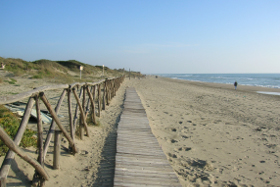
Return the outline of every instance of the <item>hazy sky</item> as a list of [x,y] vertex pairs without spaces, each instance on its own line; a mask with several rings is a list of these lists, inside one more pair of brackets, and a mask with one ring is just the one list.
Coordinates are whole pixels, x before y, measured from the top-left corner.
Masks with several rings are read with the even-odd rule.
[[73,59],[92,65],[104,65],[110,68],[123,68],[146,73],[280,73],[280,1],[260,0],[207,0],[203,1],[173,0],[90,0],[86,1],[82,0],[71,1],[53,0],[38,1],[34,0],[0,0],[0,56],[7,58],[19,58],[29,61],[41,59],[58,60],[68,60]]

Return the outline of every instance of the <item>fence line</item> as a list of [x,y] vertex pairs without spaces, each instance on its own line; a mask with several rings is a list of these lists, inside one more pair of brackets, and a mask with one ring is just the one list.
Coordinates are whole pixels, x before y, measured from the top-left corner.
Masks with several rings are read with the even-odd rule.
[[[6,186],[6,180],[11,164],[11,160],[13,160],[16,153],[24,160],[30,164],[35,168],[35,173],[33,177],[33,186],[43,186],[45,181],[50,178],[44,168],[44,160],[46,156],[52,136],[55,130],[56,125],[68,141],[70,151],[75,155],[78,151],[78,150],[75,144],[75,133],[77,130],[80,138],[82,140],[85,132],[86,136],[90,136],[87,123],[87,117],[90,113],[90,118],[93,124],[97,124],[96,117],[101,117],[101,110],[105,110],[106,106],[110,104],[111,99],[115,96],[117,91],[124,79],[124,76],[120,77],[107,79],[91,83],[75,83],[70,85],[64,84],[47,86],[43,86],[30,91],[11,96],[4,97],[0,97],[0,104],[7,104],[19,101],[25,98],[29,98],[17,133],[13,141],[4,130],[4,129],[0,127],[0,139],[6,144],[9,149],[2,164],[0,171],[0,186],[2,187]],[[37,121],[37,134],[38,156],[37,162],[23,151],[19,146],[29,120],[34,103],[36,107]],[[40,100],[42,101],[52,117],[52,121],[49,128],[44,144],[43,141],[43,131],[40,104]],[[66,95],[68,97],[67,102],[70,132],[67,131],[62,124],[58,116],[61,105]],[[62,93],[54,110],[44,92],[48,90],[57,90],[59,89],[63,89]],[[72,103],[71,96],[73,93],[76,103],[75,112],[73,117],[72,110]],[[58,163],[57,153],[55,153],[57,160],[55,162],[56,168]],[[77,91],[80,87],[80,92],[78,97]],[[80,119],[78,128],[77,126],[78,118]],[[55,141],[55,143],[59,144],[59,141]],[[80,117],[77,116],[80,112]],[[97,115],[96,112],[96,107],[97,109]]]

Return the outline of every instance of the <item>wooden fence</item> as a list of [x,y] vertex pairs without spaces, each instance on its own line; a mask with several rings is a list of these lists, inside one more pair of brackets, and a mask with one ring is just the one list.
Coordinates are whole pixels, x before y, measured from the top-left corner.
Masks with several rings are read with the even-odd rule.
[[[91,120],[95,125],[97,122],[95,117],[100,117],[101,111],[105,109],[115,95],[117,91],[124,79],[124,76],[117,78],[113,78],[91,83],[75,83],[70,85],[64,84],[59,85],[43,86],[30,91],[11,96],[0,98],[0,104],[7,104],[19,101],[25,98],[29,98],[17,133],[13,140],[9,137],[5,131],[0,126],[0,139],[6,144],[9,149],[1,166],[0,173],[1,187],[6,186],[6,179],[11,165],[11,161],[14,159],[15,153],[35,168],[35,173],[32,182],[33,186],[43,186],[45,181],[49,179],[49,176],[44,168],[44,162],[50,143],[53,134],[56,132],[54,146],[54,168],[58,167],[59,154],[60,154],[57,148],[60,144],[59,139],[59,135],[62,133],[69,143],[69,148],[71,153],[74,154],[78,152],[78,150],[75,144],[75,133],[77,130],[81,140],[85,134],[90,137],[86,118],[89,114]],[[29,120],[32,109],[35,103],[36,108],[37,120],[37,133],[38,155],[38,159],[36,160],[31,157],[19,147],[22,138]],[[52,121],[49,127],[49,129],[44,142],[43,141],[43,131],[40,104],[40,100],[42,101],[52,117]],[[63,126],[58,115],[62,103],[67,93],[68,98],[67,102],[69,123],[70,130],[66,130],[65,126]],[[55,108],[55,110],[50,104],[44,92],[48,90],[59,90],[59,89],[63,90]],[[71,96],[73,93],[76,103],[75,113],[72,115],[72,103]],[[55,124],[57,126],[60,132],[55,131]],[[80,123],[77,125],[78,118],[80,118]],[[79,96],[76,91],[80,90]]]

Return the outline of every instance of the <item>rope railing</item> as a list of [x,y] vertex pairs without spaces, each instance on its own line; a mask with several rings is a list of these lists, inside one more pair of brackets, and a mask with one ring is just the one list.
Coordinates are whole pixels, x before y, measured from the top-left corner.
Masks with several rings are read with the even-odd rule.
[[[90,133],[88,128],[87,119],[88,115],[92,115],[90,117],[92,124],[97,124],[96,118],[101,116],[101,111],[106,109],[106,105],[110,104],[111,99],[115,96],[117,91],[124,79],[124,76],[116,78],[104,79],[97,82],[74,83],[70,85],[65,84],[45,86],[39,87],[30,91],[10,96],[0,97],[0,104],[8,104],[19,101],[23,99],[29,98],[25,108],[24,113],[17,132],[13,140],[8,136],[4,129],[0,127],[0,138],[6,145],[9,149],[2,164],[0,171],[0,177],[1,187],[6,186],[6,181],[9,170],[11,166],[11,162],[16,154],[35,168],[35,173],[33,177],[33,186],[44,186],[45,181],[49,179],[49,176],[44,168],[44,162],[51,140],[56,128],[60,131],[55,139],[54,146],[55,147],[60,144],[59,139],[59,134],[62,133],[69,143],[69,150],[74,155],[79,151],[75,144],[75,132],[78,131],[79,137],[82,141],[84,134],[89,137]],[[38,156],[37,160],[32,158],[19,147],[22,138],[27,126],[34,103],[36,108],[37,122],[37,134]],[[53,121],[50,124],[48,132],[44,142],[43,139],[43,132],[40,101],[42,101],[45,107],[51,116]],[[63,101],[66,95],[68,97],[67,102],[69,126],[69,132],[62,123],[58,115]],[[52,107],[46,96],[45,92],[52,90],[59,90],[63,89],[55,108]],[[58,158],[59,153],[57,153],[55,148],[54,155],[54,168],[57,168]],[[76,102],[75,113],[72,113],[72,97],[74,96]],[[77,90],[80,91],[78,96]],[[79,125],[76,124],[79,120]]]

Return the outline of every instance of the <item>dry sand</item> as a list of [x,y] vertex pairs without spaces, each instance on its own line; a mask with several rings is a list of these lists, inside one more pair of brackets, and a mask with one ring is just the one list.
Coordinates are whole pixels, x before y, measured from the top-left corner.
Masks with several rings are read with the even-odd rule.
[[[267,95],[256,93],[256,91],[278,91],[280,90],[252,87],[238,86],[238,90],[234,90],[232,85],[200,83],[160,78],[150,77],[140,80],[136,79],[125,80],[111,104],[102,114],[100,121],[102,125],[98,127],[90,127],[91,137],[83,140],[77,140],[77,145],[81,152],[75,156],[70,155],[65,148],[61,160],[61,170],[52,170],[52,157],[50,153],[46,160],[46,169],[52,179],[46,182],[46,186],[101,186],[110,180],[110,172],[106,171],[102,173],[102,169],[107,168],[112,160],[114,149],[107,146],[112,144],[118,120],[122,110],[125,87],[130,86],[135,87],[145,108],[153,132],[180,180],[182,186],[276,186],[280,184],[279,135],[280,135],[280,96]],[[34,172],[33,168],[17,157],[8,177],[8,186],[29,186]],[[17,87],[22,87],[1,83],[1,95],[6,95]],[[26,150],[36,159],[35,149]],[[68,147],[68,143],[64,140],[63,147]]]
[[140,81],[136,80],[131,84],[135,86],[145,108],[154,134],[158,140],[171,164],[178,175],[182,186],[276,186],[280,184],[280,161],[279,157],[280,143],[280,96],[267,95],[256,93],[256,91],[280,91],[279,89],[271,89],[254,87],[238,86],[238,90],[234,90],[233,85],[213,84],[175,80],[164,78],[155,78],[151,77]]

